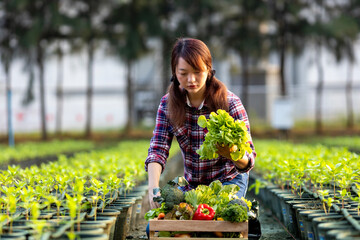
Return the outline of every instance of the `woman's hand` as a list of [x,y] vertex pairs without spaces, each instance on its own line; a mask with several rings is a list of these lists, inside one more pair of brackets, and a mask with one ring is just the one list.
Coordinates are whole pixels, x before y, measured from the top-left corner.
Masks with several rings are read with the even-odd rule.
[[[160,206],[160,204],[156,202],[154,202],[153,198],[159,196],[161,196],[159,188],[149,188],[148,192],[149,198],[149,202],[151,210],[152,209],[161,207]],[[156,193],[155,195],[154,193],[154,189]]]
[[228,159],[232,160],[230,153],[230,147],[227,145],[222,146],[219,144],[217,144],[217,149],[218,149],[217,153],[222,156]]
[[218,149],[217,153],[222,156],[226,158],[231,160],[236,166],[236,167],[240,169],[244,169],[248,166],[249,162],[249,158],[248,158],[246,153],[244,154],[243,158],[236,161],[234,161],[231,157],[230,153],[233,152],[237,151],[239,149],[232,147],[227,146],[229,145],[220,146],[222,145],[217,144],[217,149]]

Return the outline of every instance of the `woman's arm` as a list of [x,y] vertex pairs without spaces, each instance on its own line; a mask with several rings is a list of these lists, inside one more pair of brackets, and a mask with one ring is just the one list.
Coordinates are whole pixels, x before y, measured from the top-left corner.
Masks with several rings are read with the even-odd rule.
[[160,177],[162,171],[162,167],[160,164],[153,162],[148,164],[148,185],[149,201],[151,209],[160,207],[161,206],[157,203],[153,201],[153,197],[158,196],[160,196],[160,192],[159,191],[156,195],[153,193],[153,189],[159,187],[159,183]]
[[166,106],[166,99],[167,98],[163,97],[159,106],[156,119],[156,123],[155,128],[153,132],[153,136],[151,140],[147,158],[145,161],[145,169],[148,173],[148,180],[149,200],[151,208],[155,208],[159,207],[158,204],[153,202],[153,197],[161,195],[158,192],[155,196],[153,193],[153,189],[159,187],[159,182],[160,176],[162,172],[165,167],[167,159],[169,154],[169,150],[172,142],[173,134],[169,132],[168,127],[169,121],[167,117]]

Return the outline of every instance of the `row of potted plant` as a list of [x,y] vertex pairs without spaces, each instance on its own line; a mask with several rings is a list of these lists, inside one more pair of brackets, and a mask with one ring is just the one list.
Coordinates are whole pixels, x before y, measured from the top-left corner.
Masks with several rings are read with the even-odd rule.
[[358,136],[340,136],[336,137],[321,137],[313,138],[310,140],[308,140],[312,143],[320,143],[323,145],[331,147],[338,147],[340,146],[345,147],[352,151],[354,151],[358,153],[360,152],[360,137]]
[[0,158],[0,164],[6,164],[10,162],[10,161],[19,162],[23,160],[31,159],[41,157],[49,156],[53,156],[62,153],[69,153],[93,149],[95,145],[92,141],[80,140],[66,140],[62,141],[56,140],[46,142],[29,142],[16,144],[16,147],[9,147],[4,145],[0,145],[0,149],[1,153]]
[[[251,174],[254,181],[251,188],[255,188],[262,200],[271,207],[275,214],[287,227],[293,234],[302,239],[343,239],[340,234],[355,235],[360,233],[359,217],[360,201],[360,186],[359,182],[360,176],[360,163],[358,155],[349,151],[345,148],[333,148],[317,145],[294,144],[280,141],[258,141],[256,150],[260,153],[257,159],[256,166]],[[337,229],[338,225],[343,225],[347,227],[347,231]],[[339,224],[330,224],[330,222],[334,223],[342,222]]]
[[[6,239],[5,233],[12,232],[23,229],[21,237],[28,236],[38,239],[73,239],[80,234],[80,230],[86,233],[101,234],[95,239],[123,239],[128,231],[134,226],[140,214],[142,201],[147,187],[143,184],[145,180],[144,161],[147,155],[148,141],[129,141],[121,143],[116,147],[110,149],[76,154],[72,157],[60,156],[58,161],[23,169],[16,166],[11,166],[5,171],[0,171],[1,192],[0,197],[0,223],[2,234],[0,235],[2,239]],[[103,226],[103,230],[93,226],[95,223]],[[95,237],[89,237],[81,236],[82,240]],[[90,230],[97,229],[96,233]]]

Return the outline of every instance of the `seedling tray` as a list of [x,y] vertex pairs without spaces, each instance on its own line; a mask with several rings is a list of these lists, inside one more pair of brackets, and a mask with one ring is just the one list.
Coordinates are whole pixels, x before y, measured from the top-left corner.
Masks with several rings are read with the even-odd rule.
[[[183,239],[187,239],[189,238],[169,237],[160,237],[156,236],[155,231],[172,231],[195,232],[241,232],[241,239],[248,239],[248,221],[244,222],[237,223],[233,223],[226,221],[215,221],[193,220],[160,220],[154,219],[150,221],[150,239],[155,240],[160,240],[175,239],[179,240]],[[191,238],[195,240],[197,239],[201,240],[210,239],[235,239],[233,238],[208,238],[210,237],[202,238],[198,238]]]

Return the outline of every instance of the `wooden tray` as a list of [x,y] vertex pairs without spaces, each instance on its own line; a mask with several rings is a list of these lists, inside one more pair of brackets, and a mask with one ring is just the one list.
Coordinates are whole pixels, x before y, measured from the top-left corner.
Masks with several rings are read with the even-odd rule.
[[[155,231],[173,231],[196,232],[240,232],[242,236],[241,239],[248,239],[248,221],[244,222],[237,223],[233,223],[226,221],[215,221],[193,220],[161,220],[153,219],[149,221],[150,233],[150,239],[157,239],[161,240],[174,239],[182,240],[180,239],[187,239],[185,238],[159,237],[155,236]],[[198,239],[235,239],[233,238],[192,238],[193,240]]]

